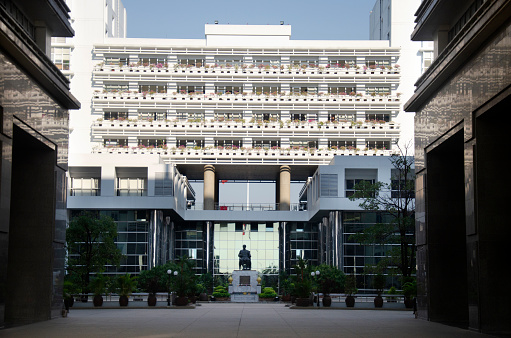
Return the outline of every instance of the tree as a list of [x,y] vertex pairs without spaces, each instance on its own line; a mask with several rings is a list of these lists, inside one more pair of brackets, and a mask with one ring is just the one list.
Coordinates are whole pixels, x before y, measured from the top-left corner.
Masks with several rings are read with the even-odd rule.
[[81,284],[82,292],[88,293],[89,289],[90,275],[96,272],[103,272],[105,269],[105,265],[109,264],[118,266],[122,257],[121,251],[117,247],[115,242],[117,235],[117,227],[113,220],[109,217],[104,216],[98,217],[90,213],[84,213],[72,219],[66,231],[66,239],[68,254],[68,260],[67,269],[70,274],[76,275]]
[[401,153],[391,156],[390,160],[394,168],[390,184],[381,182],[371,183],[367,181],[362,181],[355,186],[355,193],[348,198],[352,200],[361,199],[360,207],[365,210],[382,211],[390,216],[389,222],[378,224],[371,226],[354,236],[356,241],[366,244],[399,244],[398,248],[394,247],[388,254],[387,259],[380,260],[380,267],[395,266],[405,280],[415,272],[415,225],[414,217],[415,205],[415,178],[413,157],[407,155],[409,146],[403,148],[398,147]]

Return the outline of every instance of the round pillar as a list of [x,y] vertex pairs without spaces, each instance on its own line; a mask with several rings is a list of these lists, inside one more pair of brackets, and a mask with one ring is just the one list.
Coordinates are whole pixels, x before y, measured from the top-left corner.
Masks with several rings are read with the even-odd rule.
[[204,168],[204,210],[215,210],[215,167],[212,165],[205,165]]
[[281,166],[279,176],[279,210],[290,210],[290,190],[291,172],[291,168],[288,166]]

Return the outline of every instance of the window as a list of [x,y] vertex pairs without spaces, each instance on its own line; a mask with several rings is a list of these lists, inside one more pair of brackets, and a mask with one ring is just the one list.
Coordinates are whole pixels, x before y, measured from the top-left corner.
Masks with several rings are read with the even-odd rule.
[[414,171],[412,170],[405,181],[404,172],[397,169],[392,169],[391,174],[392,174],[391,185],[391,198],[415,198],[415,182]]
[[108,148],[125,147],[127,147],[128,143],[127,144],[127,139],[104,139],[103,142],[104,146]]
[[178,89],[178,93],[183,94],[204,94],[204,86],[200,85],[180,85],[176,88]]
[[143,93],[147,92],[152,93],[167,93],[167,86],[165,85],[139,85],[139,93]]
[[215,147],[220,147],[228,149],[237,149],[241,147],[242,141],[240,140],[215,140]]
[[329,65],[326,67],[333,68],[350,68],[355,67],[356,63],[355,60],[351,59],[331,59],[333,60],[329,60]]
[[243,118],[242,117],[242,112],[240,111],[236,112],[215,112],[215,120],[220,121],[229,121],[239,119]]
[[204,145],[204,140],[188,139],[182,139],[176,141],[176,146],[180,148],[202,148]]
[[141,57],[139,60],[139,65],[146,66],[144,67],[151,66],[165,65],[167,62],[166,58],[158,57]]
[[253,93],[257,94],[258,95],[264,94],[267,95],[274,94],[272,95],[280,94],[280,87],[278,86],[254,86],[253,89]]
[[131,177],[127,177],[123,178],[117,177],[117,196],[147,196],[146,183],[146,178]]
[[238,86],[215,86],[215,93],[220,94],[238,94],[242,92],[243,91],[243,87],[240,85]]
[[372,60],[366,60],[366,66],[370,68],[370,69],[383,68],[390,66],[390,60],[388,59],[374,59]]
[[204,113],[202,112],[178,112],[177,115],[177,119],[181,121],[194,122],[199,122],[203,120],[204,120]]
[[154,112],[140,111],[138,114],[138,118],[139,120],[148,121],[152,120],[157,121],[162,121],[167,119],[167,113],[165,112]]
[[155,195],[160,196],[172,196],[173,194],[173,185],[172,178],[169,172],[155,172]]
[[317,94],[318,90],[318,87],[305,87],[299,86],[301,87],[296,86],[291,88],[291,92],[295,94],[296,95],[309,95],[307,94],[313,95]]
[[328,118],[330,122],[346,122],[355,121],[355,115],[350,113],[332,113],[328,115]]
[[215,63],[220,66],[224,66],[228,68],[233,67],[238,67],[242,65],[244,60],[240,59],[233,58],[229,59],[225,58],[226,59],[217,59],[216,58]]
[[70,177],[70,196],[100,196],[100,178],[94,177],[96,178],[86,178]]
[[107,120],[124,120],[128,119],[128,113],[126,112],[104,112],[104,119]]
[[280,66],[280,59],[259,59],[255,58],[252,62],[256,67],[261,68],[269,69],[270,68],[275,68]]
[[334,149],[354,149],[356,144],[354,140],[329,140],[328,143],[328,147]]
[[424,73],[430,66],[433,61],[433,52],[429,51],[430,52],[423,52],[422,55],[422,73]]
[[390,149],[390,141],[366,141],[366,148],[369,149],[386,150]]
[[366,120],[369,121],[376,121],[381,122],[381,121],[385,122],[389,122],[390,120],[390,114],[386,113],[366,113]]
[[279,120],[280,118],[279,112],[256,112],[254,113],[253,114],[253,119],[256,121],[268,121],[275,122]]
[[253,140],[252,143],[252,147],[255,148],[269,148],[280,147],[280,140]]
[[336,174],[321,174],[320,177],[320,197],[337,197],[338,195],[338,175]]
[[295,113],[290,115],[292,116],[291,117],[293,121],[306,121],[307,119],[307,114]]
[[295,149],[304,148],[316,149],[317,147],[317,143],[319,143],[315,140],[290,140],[290,144],[291,148]]
[[70,68],[70,54],[71,50],[70,48],[66,48],[52,47],[51,50],[51,58],[53,62],[57,67],[58,69],[63,70],[69,70]]
[[116,57],[108,56],[110,57],[105,57],[105,62],[104,60],[105,65],[114,65],[125,66],[129,64],[129,58],[125,57]]
[[129,85],[127,84],[105,84],[104,87],[105,92],[110,92],[114,93],[118,92],[129,91]]
[[178,61],[179,64],[184,66],[195,67],[203,67],[204,63],[204,59],[200,58],[183,58]]
[[[354,195],[355,192],[359,190],[356,189],[356,185],[362,182],[366,182],[371,184],[375,184],[375,180],[373,179],[347,179],[346,182],[346,190],[345,188],[346,197],[348,197]],[[370,197],[372,196],[368,196],[366,197]]]
[[369,87],[366,87],[366,94],[371,95],[390,95],[391,90],[390,87],[382,86],[373,86]]
[[292,60],[292,65],[296,67],[303,68],[308,68],[306,67],[314,68],[318,66],[319,61],[316,59],[294,59],[296,60]]
[[352,93],[356,93],[356,87],[354,86],[346,86],[342,87],[329,87],[328,90],[329,94],[338,95],[348,95]]
[[138,141],[138,145],[144,147],[151,147],[162,148],[166,147],[166,139],[139,139]]

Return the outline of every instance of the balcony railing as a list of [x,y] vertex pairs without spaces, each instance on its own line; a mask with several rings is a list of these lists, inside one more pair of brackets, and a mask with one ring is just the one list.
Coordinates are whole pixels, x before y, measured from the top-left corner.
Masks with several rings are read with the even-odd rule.
[[[224,211],[279,211],[279,203],[257,204],[251,203],[247,204],[241,203],[224,203],[218,204],[218,202],[215,206],[215,210]],[[305,204],[301,203],[294,203],[290,205],[290,211],[306,211]],[[188,206],[188,209],[193,210],[204,210],[204,205],[196,203]]]
[[294,65],[257,65],[253,64],[243,65],[207,65],[199,67],[195,66],[175,64],[157,64],[145,65],[133,64],[127,65],[121,64],[111,65],[99,64],[94,67],[94,71],[99,72],[137,72],[168,73],[228,74],[237,73],[249,74],[253,73],[262,74],[331,74],[335,75],[344,74],[400,74],[400,65],[386,66],[368,66],[364,65],[346,66],[336,66],[335,64],[317,65],[319,66],[309,65],[298,66]]
[[284,92],[276,93],[237,93],[225,94],[213,93],[209,94],[199,93],[160,93],[144,92],[142,93],[130,91],[95,91],[93,94],[93,100],[149,100],[186,101],[218,101],[265,102],[337,102],[399,102],[401,93],[391,94],[387,93],[379,94],[346,93],[332,94],[313,94]]

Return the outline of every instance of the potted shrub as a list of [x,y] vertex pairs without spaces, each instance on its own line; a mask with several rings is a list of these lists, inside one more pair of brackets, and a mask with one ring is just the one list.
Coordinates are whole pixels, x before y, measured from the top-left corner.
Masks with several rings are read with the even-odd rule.
[[79,293],[80,291],[77,287],[72,281],[68,280],[68,275],[66,275],[63,285],[63,293],[64,303],[66,311],[69,311],[69,307],[70,309],[74,304],[74,299],[73,295]]
[[403,285],[402,290],[403,288],[404,299],[404,303],[406,308],[413,308],[414,298],[416,297],[417,291],[417,287],[416,282],[414,279],[413,281],[409,281],[404,284]]
[[385,275],[379,273],[373,276],[373,287],[376,289],[377,295],[374,299],[374,304],[376,308],[381,308],[383,305],[383,299],[381,295],[382,294],[386,279]]
[[230,295],[227,291],[225,287],[223,285],[219,285],[214,288],[214,291],[212,295],[214,298],[214,300],[218,300],[220,301],[225,300],[229,300]]
[[120,306],[128,306],[129,301],[129,297],[135,289],[137,284],[137,276],[132,276],[128,273],[125,275],[118,276],[117,283],[119,298],[119,302]]
[[292,283],[290,279],[285,276],[282,277],[280,284],[280,288],[282,295],[282,301],[291,301],[291,295],[292,291],[294,288],[294,283]]
[[101,307],[103,303],[103,299],[102,295],[105,293],[106,287],[106,278],[103,274],[99,273],[98,273],[94,279],[90,282],[90,289],[92,289],[94,294],[93,303],[95,307]]
[[278,296],[274,289],[271,287],[265,287],[262,292],[259,296],[260,300],[264,300],[268,301],[269,300],[273,301]]
[[153,277],[147,280],[146,283],[146,289],[148,293],[148,297],[147,300],[148,306],[156,306],[157,300],[156,293],[158,292],[159,286],[158,279],[155,275]]
[[337,288],[338,291],[343,284],[344,286],[344,281],[345,277],[343,272],[336,267],[325,264],[320,264],[317,268],[320,273],[318,279],[319,292],[323,293],[323,307],[331,307],[331,298],[330,293],[334,292]]
[[[396,288],[393,285],[387,292],[387,294],[391,295],[395,295],[397,292]],[[387,302],[396,302],[396,300],[394,296],[391,296],[387,297]]]
[[310,298],[312,290],[312,284],[307,270],[308,270],[307,262],[300,257],[295,267],[295,271],[297,271],[297,273],[294,291],[296,297],[296,305],[305,307],[311,305],[311,301]]
[[346,297],[345,302],[347,307],[354,307],[355,302],[355,298],[354,296],[358,290],[356,287],[356,276],[353,274],[351,274],[346,277],[345,286],[345,291]]
[[195,291],[195,276],[193,273],[192,269],[194,262],[185,255],[179,258],[176,262],[178,272],[173,281],[174,287],[177,297],[174,303],[179,306],[184,306],[188,304],[188,296]]

